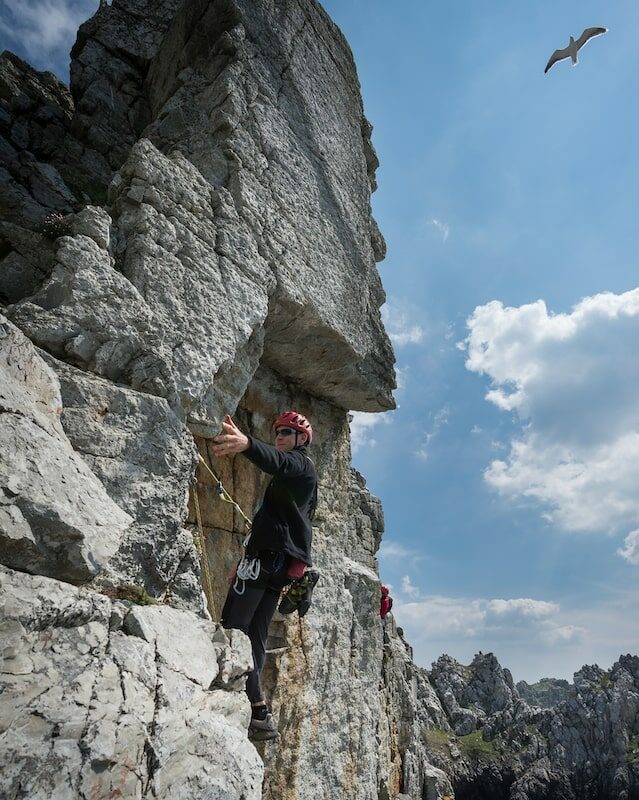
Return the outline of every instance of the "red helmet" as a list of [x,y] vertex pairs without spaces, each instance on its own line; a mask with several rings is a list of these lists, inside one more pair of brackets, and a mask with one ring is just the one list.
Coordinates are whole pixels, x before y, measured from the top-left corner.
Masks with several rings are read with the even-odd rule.
[[381,588],[381,593],[383,597],[384,597],[388,596],[389,592],[389,588],[384,585],[382,585]]
[[274,430],[279,427],[289,427],[302,433],[306,433],[308,438],[308,445],[312,440],[312,428],[310,423],[304,416],[293,410],[288,410],[281,413],[274,422],[272,428]]

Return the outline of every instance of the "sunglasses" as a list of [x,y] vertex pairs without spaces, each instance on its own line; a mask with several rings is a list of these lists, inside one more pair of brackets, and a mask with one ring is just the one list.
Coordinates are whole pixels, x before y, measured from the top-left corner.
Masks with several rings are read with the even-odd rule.
[[298,433],[298,431],[294,429],[290,428],[280,428],[275,431],[275,436],[277,437],[279,435],[285,436],[289,436]]

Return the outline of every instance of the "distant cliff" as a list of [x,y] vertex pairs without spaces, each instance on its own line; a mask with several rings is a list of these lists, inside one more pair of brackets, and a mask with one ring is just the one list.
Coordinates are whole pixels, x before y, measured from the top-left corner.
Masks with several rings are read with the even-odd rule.
[[[351,464],[348,410],[383,411],[394,406],[394,357],[379,315],[384,296],[376,266],[386,250],[369,205],[377,164],[352,56],[340,32],[315,0],[112,0],[81,26],[72,52],[71,89],[7,52],[0,57],[0,622],[1,633],[0,788],[1,797],[40,800],[128,798],[419,800],[506,798],[637,798],[637,663],[627,656],[609,673],[583,669],[562,703],[545,710],[524,703],[506,672],[488,655],[466,668],[443,656],[429,673],[418,667],[390,615],[384,629],[379,618],[380,585],[376,557],[383,531],[383,511]],[[244,430],[266,439],[277,411],[296,407],[312,419],[320,498],[315,521],[314,558],[323,575],[305,620],[278,616],[272,624],[265,680],[282,736],[257,750],[246,738],[249,710],[242,686],[252,659],[245,636],[218,626],[228,570],[240,553],[244,524],[197,461],[198,450],[247,512],[258,503],[263,481],[246,460],[213,461],[208,445],[224,414],[231,412]]]

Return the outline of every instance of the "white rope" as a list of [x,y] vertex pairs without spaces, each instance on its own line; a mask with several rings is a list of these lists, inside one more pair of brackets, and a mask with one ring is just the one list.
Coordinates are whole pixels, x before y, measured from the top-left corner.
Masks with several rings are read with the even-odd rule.
[[[236,571],[236,575],[233,588],[237,595],[243,595],[245,590],[245,582],[248,580],[254,581],[259,577],[261,566],[259,558],[255,557],[251,558],[244,556],[239,563]],[[239,584],[242,580],[242,586],[240,592]]]

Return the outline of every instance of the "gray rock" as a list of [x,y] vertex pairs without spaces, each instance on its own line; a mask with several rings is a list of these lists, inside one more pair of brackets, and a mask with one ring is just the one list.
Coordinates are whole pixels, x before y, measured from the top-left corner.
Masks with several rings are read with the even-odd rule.
[[63,432],[59,419],[62,408],[58,380],[37,354],[32,344],[5,318],[0,316],[0,539],[3,563],[13,568],[56,577],[73,582],[87,581],[102,570],[117,548],[132,519],[110,499],[99,481],[74,450]]
[[49,362],[59,378],[64,407],[61,422],[73,446],[100,480],[111,498],[132,517],[133,521],[100,579],[104,585],[119,586],[127,583],[142,586],[153,597],[168,597],[172,605],[202,612],[202,592],[199,577],[199,567],[191,533],[184,529],[183,524],[190,482],[194,466],[194,450],[192,437],[163,399],[129,390],[79,370],[50,357]]
[[521,681],[517,682],[516,687],[519,695],[531,705],[535,705],[544,708],[549,708],[566,699],[569,693],[570,685],[568,681],[564,680],[549,678],[543,678],[535,684],[529,684],[525,681]]
[[12,53],[5,51],[0,56],[0,217],[5,220],[32,228],[40,224],[50,211],[71,212],[76,199],[60,174],[61,156],[71,123],[73,104],[68,90],[52,73],[35,71],[32,67]]
[[[205,679],[212,669],[201,661],[209,653],[215,629],[190,614],[165,607],[132,610],[153,642],[109,628],[112,604],[106,597],[40,577],[26,576],[0,567],[0,608],[2,612],[3,641],[0,678],[3,700],[0,710],[0,795],[7,798],[74,800],[78,797],[196,798],[202,797],[256,800],[261,796],[262,763],[245,735],[250,709],[243,693],[205,690],[200,680],[190,680],[185,670]],[[181,626],[180,641],[186,646],[187,630],[192,639],[178,658],[171,640]]]

